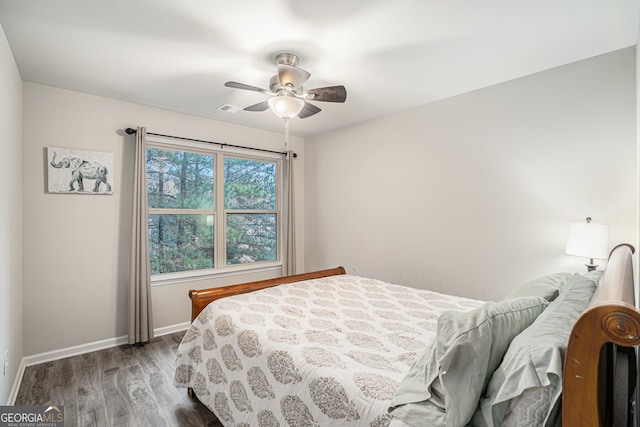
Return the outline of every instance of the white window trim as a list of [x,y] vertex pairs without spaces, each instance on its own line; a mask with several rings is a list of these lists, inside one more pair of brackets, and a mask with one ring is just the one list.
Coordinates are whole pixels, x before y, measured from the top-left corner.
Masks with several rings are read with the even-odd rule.
[[[282,241],[283,237],[282,210],[282,193],[283,189],[282,176],[282,155],[274,153],[247,154],[245,150],[234,148],[217,148],[205,143],[191,141],[179,142],[169,139],[153,137],[147,140],[147,148],[152,148],[194,152],[215,155],[214,172],[215,185],[222,187],[215,189],[215,206],[213,210],[214,222],[214,265],[217,265],[219,260],[226,260],[226,251],[225,226],[219,227],[217,221],[226,221],[226,213],[237,213],[233,210],[219,209],[218,202],[224,203],[224,196],[218,198],[219,194],[224,194],[224,181],[218,178],[219,163],[223,164],[225,155],[253,160],[271,161],[276,163],[277,198],[275,211],[253,211],[249,213],[270,213],[275,212],[277,217],[277,260],[217,267],[206,269],[151,275],[151,286],[161,286],[228,277],[239,276],[254,273],[281,270],[282,266]],[[153,210],[156,215],[161,209],[149,209],[149,215]],[[220,251],[224,251],[224,256],[219,256]],[[209,213],[208,209],[199,213]]]
[[263,262],[257,263],[236,265],[223,268],[202,270],[196,270],[184,272],[159,274],[151,276],[151,286],[159,286],[181,284],[190,282],[239,276],[254,273],[258,273],[272,271],[281,271],[282,267],[282,262]]

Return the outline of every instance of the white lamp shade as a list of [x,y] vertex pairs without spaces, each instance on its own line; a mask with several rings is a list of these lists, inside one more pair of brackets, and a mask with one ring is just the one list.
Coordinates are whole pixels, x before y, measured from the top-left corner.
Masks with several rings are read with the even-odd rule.
[[587,222],[577,222],[571,224],[566,249],[567,254],[581,257],[605,259],[608,258],[608,225],[599,223]]
[[291,96],[274,96],[267,101],[269,105],[274,114],[283,119],[290,118],[294,117],[300,113],[304,106],[304,100]]

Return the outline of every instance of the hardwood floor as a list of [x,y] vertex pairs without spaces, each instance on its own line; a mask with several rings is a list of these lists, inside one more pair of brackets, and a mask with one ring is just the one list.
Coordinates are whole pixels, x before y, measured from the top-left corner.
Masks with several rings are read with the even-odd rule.
[[133,427],[160,426],[207,426],[222,427],[214,415],[196,399],[188,398],[186,389],[179,389],[173,386],[174,364],[176,351],[184,332],[180,332],[156,338],[142,347],[126,345],[27,367],[16,400],[15,405],[64,405],[65,426],[129,426]]

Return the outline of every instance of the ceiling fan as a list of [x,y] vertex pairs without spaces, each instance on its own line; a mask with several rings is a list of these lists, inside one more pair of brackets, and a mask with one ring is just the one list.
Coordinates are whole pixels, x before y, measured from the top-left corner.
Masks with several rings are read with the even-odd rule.
[[269,96],[268,100],[244,108],[245,111],[264,111],[270,108],[278,116],[285,119],[297,116],[301,118],[307,118],[321,111],[321,109],[308,101],[312,100],[326,102],[345,102],[347,94],[343,85],[304,90],[303,86],[311,76],[309,72],[297,67],[299,57],[294,54],[288,53],[281,53],[276,56],[278,74],[271,78],[268,90],[254,86],[231,81],[225,83],[226,87],[259,92]]

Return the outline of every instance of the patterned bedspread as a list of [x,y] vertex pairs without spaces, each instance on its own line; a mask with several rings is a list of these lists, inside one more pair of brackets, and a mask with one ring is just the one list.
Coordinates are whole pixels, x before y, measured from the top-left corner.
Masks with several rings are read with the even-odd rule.
[[483,304],[479,301],[395,285],[376,280],[347,275],[337,276],[288,284],[223,299],[211,303],[192,324],[179,347],[176,363],[175,386],[192,387],[200,400],[211,409],[225,426],[269,427],[282,426],[365,426],[378,427],[387,426],[390,421],[387,409],[399,383],[413,362],[418,351],[435,336],[437,318],[445,309],[466,311]]

